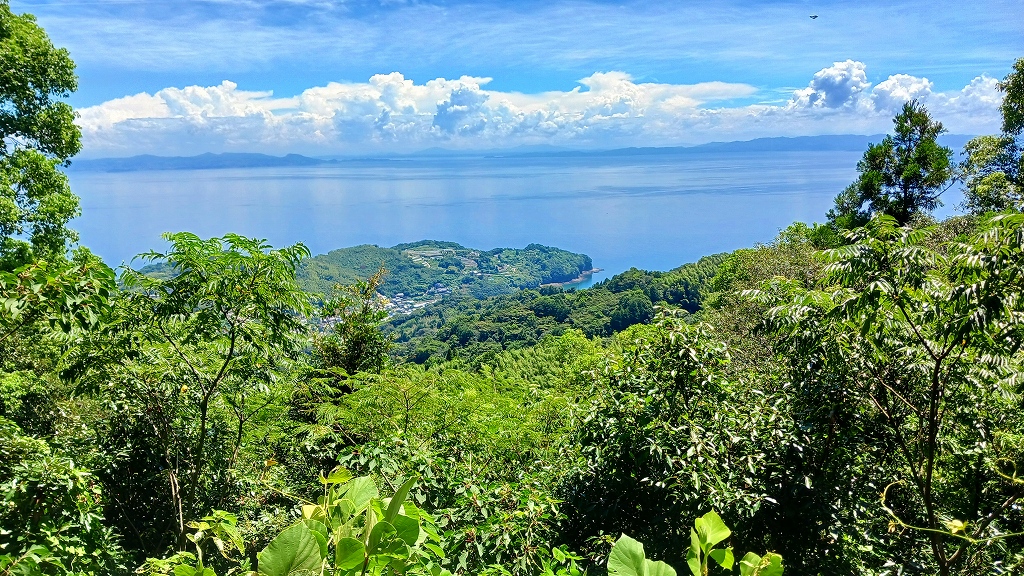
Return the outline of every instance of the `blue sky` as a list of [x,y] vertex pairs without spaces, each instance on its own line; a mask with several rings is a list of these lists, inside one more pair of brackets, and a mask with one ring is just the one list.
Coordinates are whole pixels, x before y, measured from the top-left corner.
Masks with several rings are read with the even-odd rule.
[[1024,56],[1024,8],[1018,0],[875,2],[774,1],[662,2],[546,1],[434,2],[306,0],[11,0],[12,10],[35,13],[56,44],[69,48],[79,67],[80,89],[70,102],[81,110],[86,156],[240,150],[275,152],[344,153],[363,150],[402,151],[439,145],[465,148],[544,144],[574,147],[683,144],[761,136],[885,131],[893,108],[908,97],[921,97],[953,131],[974,133],[996,129],[994,80],[1004,76],[1015,58]]

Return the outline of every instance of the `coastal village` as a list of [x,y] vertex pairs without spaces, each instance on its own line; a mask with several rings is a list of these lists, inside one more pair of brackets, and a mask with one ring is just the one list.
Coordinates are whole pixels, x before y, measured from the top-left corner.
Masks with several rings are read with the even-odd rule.
[[[401,292],[390,298],[382,295],[389,315],[407,314],[439,301],[448,296],[462,292],[461,288],[475,279],[490,277],[507,277],[511,283],[516,283],[514,277],[521,273],[516,266],[500,262],[500,256],[487,258],[488,267],[483,269],[480,264],[481,254],[480,250],[427,246],[404,249],[401,253],[417,264],[429,268],[443,269],[452,279],[448,282],[436,282],[425,291],[417,294]],[[545,283],[538,286],[566,287],[577,284],[587,279],[601,269],[594,268],[583,272],[577,277],[568,282],[558,283]]]
[[[349,285],[361,278],[367,278],[383,266],[385,270],[384,280],[377,288],[378,303],[390,317],[412,314],[451,297],[486,298],[528,289],[578,286],[597,272],[588,256],[534,243],[523,248],[472,249],[456,243],[425,240],[391,247],[363,245],[335,250],[312,258],[303,263],[298,275],[305,288],[313,292],[327,293],[339,286]],[[329,329],[336,319],[321,319],[322,329]]]
[[[479,268],[476,258],[480,257],[480,252],[476,250],[465,250],[461,251],[451,248],[423,248],[402,250],[402,254],[410,258],[413,262],[428,268],[446,268],[456,273],[460,284],[462,278],[467,276],[478,277],[486,275]],[[411,313],[426,306],[439,302],[445,297],[454,293],[451,287],[441,282],[436,282],[423,293],[416,294],[400,292],[389,298],[379,295],[386,303],[386,309],[391,316]],[[506,269],[511,267],[499,267],[499,276]],[[454,264],[453,260],[459,263]]]

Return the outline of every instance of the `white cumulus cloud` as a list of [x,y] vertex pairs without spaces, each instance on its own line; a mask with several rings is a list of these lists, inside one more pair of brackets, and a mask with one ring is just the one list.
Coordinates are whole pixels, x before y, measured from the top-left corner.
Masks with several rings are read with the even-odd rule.
[[896,74],[881,82],[872,89],[871,96],[875,108],[882,111],[896,111],[905,103],[911,100],[927,100],[932,93],[933,84],[926,78],[920,78],[904,74]]
[[866,73],[866,67],[864,63],[850,60],[843,62],[836,62],[831,66],[821,70],[815,74],[807,87],[794,93],[793,102],[796,106],[804,107],[827,108],[833,109],[852,105],[860,94],[870,86]]
[[[927,78],[904,74],[894,74],[874,85],[867,79],[866,66],[860,62],[849,60],[838,62],[816,73],[806,88],[796,90],[783,110],[792,116],[791,120],[800,126],[818,120],[821,124],[841,122],[847,132],[866,131],[886,131],[891,127],[890,120],[907,101],[918,100],[951,132],[969,134],[997,132],[1000,119],[998,109],[1002,99],[997,80],[985,75],[976,77],[966,86],[958,91],[943,92],[935,90],[934,83]],[[764,114],[775,117],[778,110],[765,110]]]
[[488,89],[491,78],[466,76],[455,79],[438,78],[419,84],[397,72],[375,75],[365,82],[333,82],[281,98],[268,91],[248,91],[227,80],[216,86],[172,88],[115,99],[79,111],[86,155],[187,154],[209,151],[242,151],[324,153],[357,153],[412,150],[433,146],[492,148],[540,143],[582,147],[677,145],[716,140],[831,133],[876,133],[889,130],[893,113],[909,99],[918,99],[953,131],[979,133],[997,130],[1000,96],[994,79],[982,75],[959,91],[937,92],[929,79],[899,73],[873,85],[862,62],[846,60],[820,70],[783,105],[737,103],[758,97],[758,88],[742,83],[710,82],[695,84],[642,83],[622,71],[596,72],[568,90],[529,94]]

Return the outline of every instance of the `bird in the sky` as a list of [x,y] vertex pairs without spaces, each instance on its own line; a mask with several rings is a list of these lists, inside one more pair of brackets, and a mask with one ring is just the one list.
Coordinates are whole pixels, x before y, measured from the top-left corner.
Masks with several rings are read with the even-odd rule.
[[810,18],[813,19],[817,19],[818,17],[818,15],[814,14],[816,15],[810,15]]

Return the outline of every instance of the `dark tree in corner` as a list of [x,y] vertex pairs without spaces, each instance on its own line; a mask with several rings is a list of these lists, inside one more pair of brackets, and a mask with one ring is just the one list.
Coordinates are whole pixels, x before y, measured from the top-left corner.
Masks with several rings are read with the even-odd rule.
[[880,144],[870,144],[858,166],[859,178],[836,197],[834,209],[829,212],[829,220],[840,227],[849,229],[864,225],[875,214],[883,213],[894,217],[901,226],[907,223],[916,215],[928,212],[941,205],[939,198],[952,182],[953,173],[952,150],[937,143],[937,137],[945,131],[941,123],[933,120],[924,106],[915,99],[904,105],[900,113],[894,118],[895,134],[886,136]]

